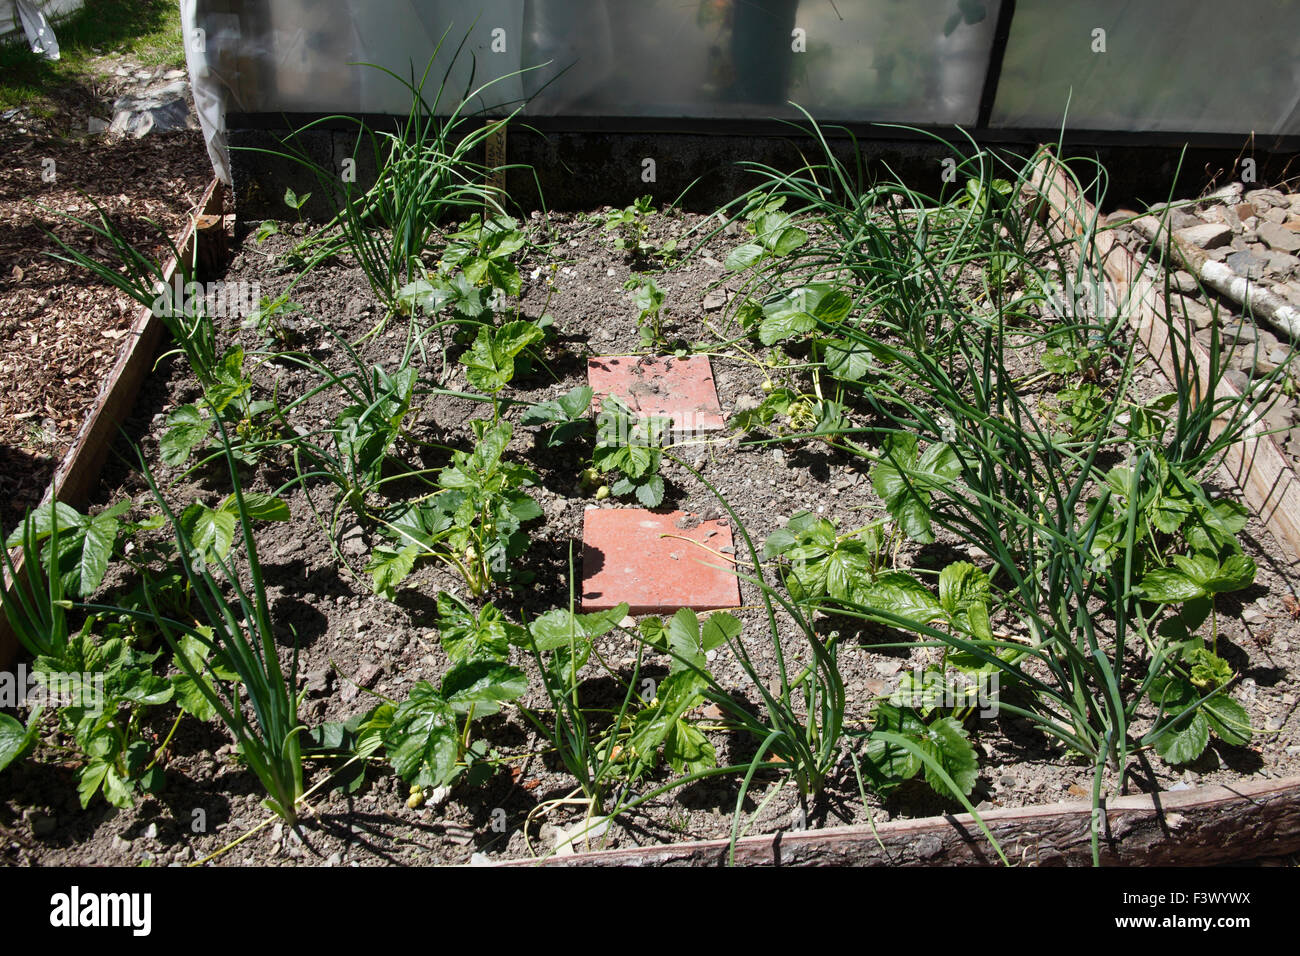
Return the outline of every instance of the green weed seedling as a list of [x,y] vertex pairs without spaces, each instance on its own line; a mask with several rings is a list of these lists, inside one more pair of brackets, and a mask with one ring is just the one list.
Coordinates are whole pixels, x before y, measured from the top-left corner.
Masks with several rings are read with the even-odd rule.
[[632,204],[621,209],[612,210],[604,215],[604,232],[615,233],[612,242],[613,246],[624,253],[630,261],[642,261],[661,256],[666,266],[672,263],[677,251],[677,241],[671,238],[659,246],[649,240],[649,219],[654,213],[652,196],[647,195],[638,199]]
[[[320,233],[305,236],[286,252],[280,256],[272,268],[277,271],[290,270],[301,272],[310,268],[313,250],[327,241]],[[286,187],[283,199],[284,203],[296,213],[299,232],[303,227],[302,209],[311,197],[311,193],[299,195],[290,187]],[[273,220],[263,220],[254,234],[255,241],[259,246],[269,238],[282,233],[279,224]]]
[[279,352],[296,348],[301,341],[306,322],[293,316],[302,311],[302,306],[291,300],[287,292],[275,298],[262,297],[257,306],[241,323],[242,328],[253,331],[262,339],[262,347]]

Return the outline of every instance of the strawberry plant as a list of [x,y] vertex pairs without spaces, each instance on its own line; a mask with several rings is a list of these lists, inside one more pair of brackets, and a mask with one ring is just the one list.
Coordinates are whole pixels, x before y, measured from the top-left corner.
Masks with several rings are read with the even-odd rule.
[[[188,713],[207,713],[194,705],[183,677],[168,678],[155,673],[162,652],[145,650],[139,633],[114,626],[115,615],[146,616],[145,601],[129,607],[89,606],[79,630],[69,630],[66,616],[75,606],[64,595],[86,598],[98,590],[123,530],[137,531],[142,525],[129,525],[118,520],[130,504],[126,501],[93,517],[83,516],[65,504],[47,505],[29,514],[5,545],[22,547],[28,567],[26,587],[4,609],[25,648],[33,655],[32,674],[62,701],[57,711],[59,731],[71,738],[83,758],[77,769],[79,798],[83,809],[101,792],[111,805],[130,807],[138,791],[156,792],[162,783],[163,748],[153,743],[145,727],[158,707],[174,700]],[[22,739],[30,744],[28,727]]]
[[595,744],[598,752],[610,744],[611,777],[631,783],[638,781],[664,763],[676,774],[696,774],[717,766],[716,749],[688,717],[689,713],[704,703],[708,682],[697,670],[678,670],[657,683],[653,697],[647,700],[639,696],[632,700],[621,717]]
[[510,645],[522,643],[523,629],[509,622],[490,603],[477,613],[444,592],[438,598],[439,627],[444,647],[454,661],[436,688],[427,681],[418,681],[404,702],[387,701],[370,712],[358,726],[364,726],[377,736],[393,769],[414,788],[450,786],[468,772],[470,785],[480,784],[492,767],[486,758],[491,754],[485,741],[472,741],[472,721],[498,712],[502,705],[520,697],[529,689],[525,672],[508,662]]
[[481,595],[496,582],[524,579],[510,564],[525,552],[528,539],[521,526],[543,514],[541,507],[523,488],[539,480],[530,468],[501,460],[514,429],[508,421],[476,420],[473,424],[476,442],[473,452],[455,451],[452,462],[443,469],[437,481],[442,490],[423,500],[396,505],[383,517],[383,530],[396,544],[376,547],[366,568],[378,593],[392,599],[396,589],[421,556],[432,556],[457,571],[473,595]]
[[788,563],[786,585],[794,599],[801,602],[812,601],[825,597],[841,601],[854,601],[861,595],[863,587],[874,579],[884,568],[891,544],[883,522],[876,521],[846,534],[839,534],[834,522],[805,511],[794,514],[784,527],[770,534],[764,545],[763,554],[766,559],[779,558]]
[[907,433],[893,433],[886,437],[882,447],[882,454],[872,470],[872,486],[884,501],[886,509],[906,535],[913,540],[924,543],[933,542],[930,505],[932,493],[955,480],[961,472],[961,465],[956,454],[948,444],[935,442],[920,454],[916,435]]
[[677,242],[673,238],[658,246],[649,240],[649,218],[653,213],[653,198],[649,194],[638,199],[632,204],[621,209],[611,210],[605,214],[603,228],[606,233],[614,233],[612,244],[632,261],[648,259],[655,256],[661,256],[667,261],[671,261],[676,252]]
[[731,423],[744,432],[764,429],[780,437],[803,435],[834,437],[847,429],[846,407],[841,403],[811,394],[805,394],[788,387],[773,386],[761,402],[742,406],[739,402]]
[[212,381],[205,386],[203,400],[178,407],[166,417],[167,429],[159,445],[163,462],[174,467],[184,465],[196,448],[208,443],[215,429],[216,419],[219,415],[233,433],[232,452],[240,463],[251,464],[257,460],[261,447],[276,440],[279,432],[267,418],[275,409],[274,402],[252,399],[252,379],[245,369],[245,354],[241,346],[234,346],[227,350],[212,371]]
[[417,381],[416,369],[404,364],[391,375],[378,365],[372,369],[367,397],[374,396],[368,401],[349,404],[336,417],[331,430],[337,456],[313,455],[325,466],[325,470],[338,485],[355,510],[363,511],[365,494],[380,484],[390,451],[402,432],[404,421],[410,410]]
[[93,516],[82,514],[70,506],[61,502],[43,504],[28,515],[23,524],[12,532],[5,542],[6,549],[28,544],[42,544],[38,565],[47,572],[59,574],[61,591],[87,599],[97,590],[105,575],[124,527],[121,517],[130,507],[130,501],[123,501]]
[[447,236],[447,244],[441,256],[439,271],[446,276],[459,271],[471,286],[515,297],[520,295],[522,282],[518,267],[512,257],[528,243],[524,233],[518,229],[516,221],[506,216],[490,217],[486,222],[476,213],[461,229]]
[[670,674],[686,669],[692,669],[707,672],[707,654],[739,636],[742,626],[737,618],[726,612],[713,612],[701,623],[694,611],[688,608],[681,608],[667,621],[652,617],[643,619],[638,625],[641,636],[650,647],[671,656]]
[[40,720],[43,713],[43,707],[39,705],[31,709],[26,724],[7,714],[0,713],[0,772],[13,763],[22,759],[34,749],[39,738]]
[[471,386],[494,397],[509,384],[516,372],[516,362],[521,353],[530,346],[542,341],[545,335],[544,329],[536,322],[520,320],[508,323],[498,328],[482,326],[473,344],[460,360],[466,368],[466,376]]
[[639,310],[637,321],[641,347],[652,348],[666,344],[662,318],[662,312],[665,295],[653,278],[648,276],[630,278],[625,284],[624,288],[632,292],[633,305]]
[[[599,811],[609,785],[620,776],[618,742],[615,736],[603,735],[599,727],[593,725],[592,715],[580,700],[580,672],[593,654],[593,641],[617,627],[630,609],[626,602],[611,610],[579,615],[568,609],[554,609],[539,616],[531,622],[527,630],[526,645],[541,675],[542,685],[550,704],[548,720],[544,713],[521,707],[520,712],[554,748],[565,767],[574,778],[594,810]],[[627,718],[637,693],[640,658],[638,653],[637,664],[613,723],[617,728]]]
[[551,449],[559,447],[587,432],[591,424],[587,414],[594,392],[590,386],[577,386],[561,397],[532,405],[520,416],[522,425],[543,425],[544,447]]
[[641,504],[651,509],[662,503],[665,492],[664,480],[659,474],[664,437],[672,422],[664,416],[635,417],[629,407],[619,397],[611,395],[602,400],[602,407],[597,419],[597,436],[592,460],[594,468],[602,474],[617,473],[619,477],[610,486],[611,493],[622,496],[634,495]]
[[805,230],[794,224],[790,215],[780,210],[784,203],[783,197],[760,203],[747,213],[746,231],[753,237],[753,241],[742,244],[729,253],[724,263],[726,269],[733,272],[743,271],[761,264],[764,260],[789,256],[807,243],[810,236]]
[[176,690],[171,681],[153,672],[160,652],[145,653],[119,639],[94,640],[90,623],[52,654],[38,656],[32,667],[39,680],[57,681],[60,674],[88,674],[103,698],[59,709],[60,729],[74,738],[77,748],[87,759],[79,768],[78,794],[83,809],[101,789],[107,802],[119,807],[131,807],[137,789],[156,793],[163,779],[156,751],[144,734],[144,722],[151,708],[170,702]]
[[751,304],[740,313],[741,324],[752,328],[763,345],[769,346],[801,338],[816,329],[820,323],[832,328],[845,320],[854,307],[853,298],[840,286],[829,283],[815,283],[799,286],[775,297],[761,306]]
[[914,709],[880,701],[872,712],[872,730],[867,736],[865,764],[875,790],[885,797],[902,783],[920,774],[936,793],[954,800],[971,795],[978,776],[978,758],[960,721],[954,716],[924,716]]

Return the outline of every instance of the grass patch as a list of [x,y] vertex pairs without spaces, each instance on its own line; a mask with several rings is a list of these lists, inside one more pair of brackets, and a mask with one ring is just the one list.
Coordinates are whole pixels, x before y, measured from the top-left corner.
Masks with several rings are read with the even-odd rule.
[[31,52],[22,33],[17,42],[0,44],[0,109],[30,107],[37,116],[52,116],[58,105],[57,91],[67,87],[86,87],[104,73],[101,57],[109,55],[128,56],[146,66],[182,67],[185,58],[178,4],[164,0],[86,0],[85,7],[53,25],[62,51],[60,61],[50,61]]

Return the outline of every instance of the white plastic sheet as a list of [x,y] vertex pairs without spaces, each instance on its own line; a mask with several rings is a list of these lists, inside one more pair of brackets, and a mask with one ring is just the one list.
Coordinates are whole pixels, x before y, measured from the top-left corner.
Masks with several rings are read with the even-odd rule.
[[60,50],[56,35],[41,5],[33,0],[15,0],[16,12],[32,51],[50,60],[60,60]]
[[226,88],[219,71],[221,60],[209,56],[209,31],[229,49],[238,47],[238,17],[214,13],[204,18],[201,27],[197,9],[199,0],[179,0],[188,71],[195,107],[213,168],[218,179],[228,185],[232,183],[225,125]]

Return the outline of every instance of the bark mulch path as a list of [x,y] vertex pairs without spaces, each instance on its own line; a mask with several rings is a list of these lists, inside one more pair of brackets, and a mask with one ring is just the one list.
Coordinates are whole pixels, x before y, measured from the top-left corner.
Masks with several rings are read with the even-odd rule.
[[0,126],[0,155],[7,157],[0,169],[0,528],[8,529],[40,501],[59,461],[67,452],[118,353],[137,307],[131,300],[78,268],[47,256],[59,248],[45,231],[50,229],[76,248],[92,249],[90,232],[60,216],[97,221],[96,204],[115,220],[132,242],[156,258],[165,258],[166,244],[140,221],[150,218],[169,235],[177,234],[212,174],[200,133],[187,131],[154,134],[139,140],[81,136],[57,138],[37,137]]

